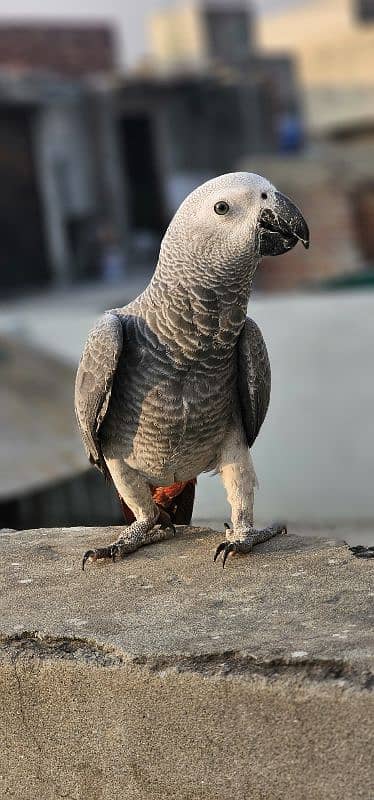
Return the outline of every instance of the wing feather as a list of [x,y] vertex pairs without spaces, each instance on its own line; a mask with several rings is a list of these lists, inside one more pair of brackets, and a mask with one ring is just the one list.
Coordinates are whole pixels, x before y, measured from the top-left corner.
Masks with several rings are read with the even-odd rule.
[[122,323],[119,317],[110,311],[103,315],[89,335],[84,348],[77,372],[75,386],[75,410],[79,428],[88,457],[91,463],[96,465],[107,477],[108,473],[101,449],[99,437],[99,430],[107,412],[110,399],[113,382],[123,345],[123,334]]
[[266,415],[270,400],[271,378],[270,364],[267,349],[261,331],[255,322],[247,317],[239,338],[238,347],[238,391],[243,424],[249,449],[254,444]]

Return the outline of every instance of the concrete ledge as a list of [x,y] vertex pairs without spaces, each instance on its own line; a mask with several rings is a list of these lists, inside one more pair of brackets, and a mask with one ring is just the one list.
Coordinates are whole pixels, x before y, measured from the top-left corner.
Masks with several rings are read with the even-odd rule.
[[224,571],[211,560],[221,534],[201,529],[179,529],[176,539],[144,549],[117,564],[93,564],[82,574],[79,557],[87,547],[113,540],[119,529],[79,529],[6,532],[0,535],[0,796],[25,800],[64,798],[68,800],[180,800],[372,800],[374,795],[373,760],[373,636],[369,618],[373,602],[373,562],[354,559],[344,545],[326,540],[288,536],[263,544],[251,557],[231,559]]

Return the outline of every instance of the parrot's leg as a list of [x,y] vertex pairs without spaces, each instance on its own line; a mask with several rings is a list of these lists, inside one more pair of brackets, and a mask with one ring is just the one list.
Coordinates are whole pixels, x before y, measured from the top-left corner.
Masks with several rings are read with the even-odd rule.
[[117,554],[121,557],[130,554],[143,546],[169,538],[175,535],[175,529],[167,512],[158,508],[152,498],[150,486],[146,480],[136,471],[127,466],[123,460],[106,458],[106,462],[116,488],[120,496],[134,513],[136,521],[129,525],[116,541],[105,547],[101,547],[86,551],[83,557],[82,566],[83,570],[87,560],[110,559],[114,561]]
[[251,552],[254,546],[282,533],[287,533],[286,525],[282,524],[275,524],[263,529],[256,529],[253,524],[254,489],[257,485],[257,480],[251,456],[245,440],[244,433],[239,425],[230,432],[225,441],[220,458],[220,474],[227,493],[228,500],[231,506],[231,512],[232,528],[226,525],[226,541],[221,543],[215,551],[214,562],[221,552],[224,567],[228,555],[236,553],[246,554]]

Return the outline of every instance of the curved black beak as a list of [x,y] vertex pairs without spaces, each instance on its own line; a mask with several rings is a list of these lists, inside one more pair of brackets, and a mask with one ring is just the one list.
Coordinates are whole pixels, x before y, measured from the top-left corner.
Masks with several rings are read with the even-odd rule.
[[300,211],[289,198],[279,192],[275,192],[275,203],[273,208],[264,208],[261,212],[259,219],[259,249],[261,255],[279,255],[291,249],[300,241],[307,250],[309,247],[309,231],[308,226]]

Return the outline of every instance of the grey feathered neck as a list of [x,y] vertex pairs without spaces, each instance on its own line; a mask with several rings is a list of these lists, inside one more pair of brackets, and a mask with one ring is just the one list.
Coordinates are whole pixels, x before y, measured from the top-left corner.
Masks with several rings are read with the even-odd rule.
[[[197,303],[199,307],[211,304],[213,296],[222,307],[235,306],[241,309],[245,317],[253,279],[259,260],[253,254],[252,258],[238,254],[234,247],[232,253],[227,246],[224,253],[217,252],[217,243],[208,237],[192,239],[187,239],[188,244],[187,248],[174,236],[168,231],[161,245],[159,258],[156,269],[149,286],[149,298],[157,297],[157,302],[160,302],[160,290],[169,306],[173,306],[173,297],[179,294],[189,298],[193,309]],[[182,243],[187,240],[183,236]]]
[[196,249],[186,257],[169,239],[163,245],[155,272],[149,285],[138,301],[138,310],[159,339],[172,353],[176,362],[185,363],[197,358],[214,367],[217,358],[229,357],[233,351],[245,321],[252,279],[257,265],[244,260],[240,263],[236,260],[231,267],[226,261],[224,265],[210,261],[209,248],[200,253]]

